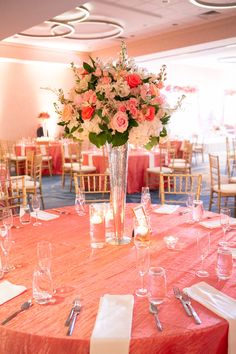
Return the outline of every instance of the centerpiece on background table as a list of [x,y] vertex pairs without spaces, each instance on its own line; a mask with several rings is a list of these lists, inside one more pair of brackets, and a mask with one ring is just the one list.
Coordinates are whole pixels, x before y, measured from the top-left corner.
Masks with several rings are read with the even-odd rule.
[[165,66],[163,66],[158,74],[148,73],[145,69],[137,67],[133,60],[127,57],[125,45],[122,41],[120,54],[117,62],[111,61],[106,63],[90,58],[90,63],[84,62],[82,67],[76,67],[72,62],[71,66],[75,76],[75,85],[70,91],[68,98],[66,98],[62,89],[57,92],[60,105],[55,103],[56,112],[60,115],[59,125],[64,127],[65,135],[79,141],[88,140],[99,148],[106,144],[108,152],[111,187],[111,195],[114,219],[114,238],[111,243],[117,245],[128,243],[131,238],[124,236],[125,201],[126,197],[127,169],[128,153],[128,143],[145,147],[149,150],[159,143],[160,139],[167,136],[166,126],[170,118],[170,114],[178,107],[171,109],[167,103],[165,96],[161,93],[166,77]]

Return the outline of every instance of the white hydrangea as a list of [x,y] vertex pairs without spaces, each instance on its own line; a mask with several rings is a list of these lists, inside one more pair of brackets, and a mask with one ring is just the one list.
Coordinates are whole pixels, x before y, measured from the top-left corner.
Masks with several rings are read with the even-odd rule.
[[160,133],[162,129],[162,125],[160,121],[158,119],[154,119],[152,122],[148,121],[141,122],[138,127],[132,128],[129,134],[129,142],[130,144],[139,145],[146,145],[149,141],[149,137],[152,136],[158,136]]

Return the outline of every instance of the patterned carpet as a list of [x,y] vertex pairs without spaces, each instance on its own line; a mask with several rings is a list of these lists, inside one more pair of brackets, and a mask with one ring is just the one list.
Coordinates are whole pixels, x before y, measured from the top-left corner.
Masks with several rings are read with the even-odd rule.
[[[74,191],[70,192],[69,189],[69,179],[67,179],[65,188],[63,189],[61,186],[61,176],[44,176],[43,179],[43,192],[45,204],[45,209],[55,208],[74,204],[75,195]],[[209,169],[208,156],[205,157],[205,161],[203,164],[199,159],[197,165],[194,159],[193,164],[192,173],[197,174],[201,173],[203,177],[203,182],[202,189],[201,198],[204,204],[204,208],[208,209],[209,204],[210,178],[209,173]],[[140,203],[140,193],[136,193],[134,194],[127,194],[127,202],[132,203]],[[152,203],[158,204],[160,201],[158,195],[158,191],[152,191],[151,194],[152,199]],[[222,173],[226,172],[225,171],[225,162],[223,157],[221,163],[222,169]],[[215,211],[214,207],[212,211]]]

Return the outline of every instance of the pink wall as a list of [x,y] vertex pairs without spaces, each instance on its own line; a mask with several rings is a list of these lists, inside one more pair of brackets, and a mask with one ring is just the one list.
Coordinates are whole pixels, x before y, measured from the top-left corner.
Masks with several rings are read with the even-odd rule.
[[[45,90],[40,88],[47,87],[54,89],[63,88],[67,92],[71,87],[73,83],[73,76],[69,66],[53,63],[42,63],[36,62],[26,63],[0,62],[0,139],[8,139],[6,140],[18,139],[22,137],[35,137],[35,133],[38,122],[37,116],[41,112],[47,111],[51,117],[50,122],[56,129],[56,116],[54,109],[53,102],[57,100],[56,95],[50,91]],[[53,128],[50,123],[50,132],[53,136]]]

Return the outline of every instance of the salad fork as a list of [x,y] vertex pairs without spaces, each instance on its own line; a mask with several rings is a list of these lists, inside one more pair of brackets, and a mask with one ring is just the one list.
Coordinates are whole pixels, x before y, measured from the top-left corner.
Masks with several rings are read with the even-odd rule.
[[186,303],[189,308],[194,319],[196,324],[200,324],[202,323],[198,315],[195,310],[191,304],[191,301],[189,296],[185,293],[183,293],[183,301]]
[[174,294],[177,299],[179,299],[185,310],[188,316],[192,316],[192,314],[186,303],[186,302],[183,301],[183,299],[182,294],[179,288],[175,286],[174,285],[173,290]]
[[13,313],[9,316],[3,321],[2,322],[1,324],[4,325],[14,318],[20,313],[30,308],[33,304],[31,299],[25,302],[21,305],[20,309]]
[[77,317],[80,312],[81,308],[81,303],[77,304],[79,305],[74,306],[73,314],[71,319],[67,333],[67,336],[71,336],[73,332],[75,324]]
[[73,315],[75,306],[81,305],[80,304],[80,298],[78,297],[76,297],[73,302],[73,306],[72,307],[65,323],[65,326],[69,326]]

